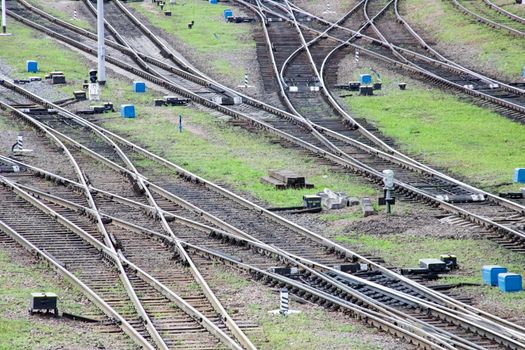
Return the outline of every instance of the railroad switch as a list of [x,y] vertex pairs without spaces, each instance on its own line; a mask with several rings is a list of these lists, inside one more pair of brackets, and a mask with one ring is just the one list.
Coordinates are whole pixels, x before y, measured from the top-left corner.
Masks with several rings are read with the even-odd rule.
[[43,312],[47,313],[53,311],[55,317],[58,317],[57,299],[57,295],[55,293],[47,292],[41,292],[37,293],[31,293],[31,301],[30,305],[29,312],[32,316],[36,312]]

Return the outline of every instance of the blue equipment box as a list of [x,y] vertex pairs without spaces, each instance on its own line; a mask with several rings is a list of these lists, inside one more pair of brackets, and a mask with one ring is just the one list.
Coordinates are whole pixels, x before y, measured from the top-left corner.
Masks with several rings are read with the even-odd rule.
[[228,17],[233,17],[233,11],[230,9],[225,9],[224,12],[224,17],[225,21],[228,21]]
[[372,76],[369,74],[360,74],[360,83],[363,85],[368,85],[372,83]]
[[145,82],[139,81],[134,81],[133,84],[133,88],[134,92],[140,93],[144,93],[146,90],[146,86]]
[[121,116],[125,118],[135,118],[135,109],[134,105],[128,104],[130,105],[121,105]]
[[514,292],[521,291],[522,289],[522,276],[518,274],[514,273],[500,273],[498,276],[498,285],[501,291],[506,292]]
[[483,284],[487,284],[493,286],[499,285],[498,284],[498,274],[507,272],[507,268],[501,266],[495,265],[486,265],[482,267],[482,278]]
[[514,170],[514,174],[513,181],[519,183],[525,183],[525,168],[515,168]]
[[218,2],[218,0],[209,0],[209,3],[212,4],[217,4]]
[[31,60],[27,60],[26,63],[26,68],[27,72],[31,72],[35,73],[38,72],[38,65],[37,61]]

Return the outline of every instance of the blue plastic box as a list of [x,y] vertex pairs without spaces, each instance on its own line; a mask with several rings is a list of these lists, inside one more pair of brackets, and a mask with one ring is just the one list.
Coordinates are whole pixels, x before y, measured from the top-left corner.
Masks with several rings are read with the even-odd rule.
[[369,74],[360,74],[360,83],[363,85],[368,85],[372,83],[372,76]]
[[228,18],[229,17],[233,17],[233,11],[230,9],[225,9],[224,12],[224,18],[227,22]]
[[522,276],[518,274],[514,273],[500,273],[498,276],[498,285],[501,291],[506,292],[514,292],[521,291],[522,289]]
[[209,0],[209,3],[212,4],[217,4],[218,2],[218,0]]
[[513,181],[519,183],[525,183],[525,168],[515,168],[514,170],[514,174]]
[[31,60],[27,60],[26,63],[26,68],[27,72],[31,72],[35,73],[38,72],[38,65],[37,61]]
[[133,88],[134,92],[140,93],[144,93],[146,90],[146,86],[145,82],[139,81],[134,81],[133,84]]
[[125,118],[135,118],[135,109],[134,105],[129,104],[127,105],[121,105],[121,116]]
[[498,285],[498,274],[507,272],[507,268],[501,266],[495,265],[487,265],[482,267],[482,280],[484,284],[488,284],[489,285],[494,286]]

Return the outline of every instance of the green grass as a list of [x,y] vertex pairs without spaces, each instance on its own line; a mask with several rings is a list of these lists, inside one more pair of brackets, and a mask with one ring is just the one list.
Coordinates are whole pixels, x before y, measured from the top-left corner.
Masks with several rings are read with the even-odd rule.
[[[383,89],[377,96],[371,97],[355,96],[346,98],[345,101],[355,115],[364,117],[375,122],[384,134],[396,139],[402,150],[414,154],[421,155],[428,164],[449,169],[454,173],[466,177],[468,182],[490,190],[519,190],[520,185],[511,185],[514,167],[525,167],[525,154],[521,151],[525,142],[525,126],[511,121],[485,109],[461,101],[457,98],[434,88],[429,89],[416,82],[389,72],[382,71]],[[403,80],[409,84],[406,91],[399,90],[394,82]]]
[[[367,350],[380,349],[383,348],[372,341],[363,337],[364,326],[357,324],[345,324],[340,321],[331,319],[330,314],[324,311],[316,310],[309,310],[300,314],[283,317],[279,315],[264,315],[261,321],[268,343],[260,344],[259,348],[276,350],[283,349],[344,349]],[[258,310],[257,304],[253,304],[250,310]],[[316,329],[315,334],[310,330]],[[366,333],[370,332],[368,328]]]
[[509,0],[493,0],[492,2],[507,11],[515,14],[522,17],[525,17],[525,8],[524,6],[520,4],[516,4],[515,1]]
[[[134,3],[127,5],[145,16],[151,24],[161,29],[169,35],[172,35],[190,47],[195,49],[199,55],[209,58],[208,63],[221,74],[235,75],[240,78],[245,72],[226,59],[216,59],[217,54],[226,54],[230,55],[241,54],[245,49],[255,48],[255,42],[251,36],[251,24],[235,24],[225,22],[223,16],[224,9],[232,8],[230,5],[224,5],[220,4],[214,5],[198,0],[183,0],[172,6],[166,5],[165,9],[172,10],[172,17],[164,16],[158,7],[150,2]],[[195,23],[191,31],[186,25],[194,19]],[[235,15],[237,10],[233,8]]]
[[[49,1],[45,0],[25,0],[29,3],[45,11],[53,16],[62,20],[73,24],[84,29],[95,31],[96,29],[93,24],[85,20],[75,20],[73,16],[74,16],[73,10],[70,12],[66,12],[63,10],[59,10],[49,5]],[[80,5],[83,2],[79,2]],[[84,6],[83,4],[80,6]]]
[[45,264],[37,264],[13,262],[12,258],[0,250],[0,263],[2,267],[0,275],[0,349],[17,349],[54,348],[66,345],[80,347],[90,343],[91,348],[101,345],[107,341],[97,340],[98,334],[86,333],[68,323],[58,323],[54,324],[47,321],[42,321],[38,316],[30,317],[27,313],[31,292],[55,292],[59,298],[58,304],[59,310],[81,315],[94,312],[94,306],[87,301],[76,288],[67,284],[62,284],[60,278],[53,275]]
[[503,74],[509,79],[517,79],[520,75],[524,64],[523,57],[525,50],[525,41],[521,38],[515,37],[503,31],[494,29],[482,24],[478,23],[473,19],[457,11],[449,1],[433,0],[422,2],[418,0],[406,0],[404,7],[413,11],[404,11],[407,20],[421,28],[425,28],[428,33],[444,44],[453,44],[459,47],[466,45],[472,48],[476,52],[472,60],[483,62]]
[[[177,107],[165,109],[138,107],[138,118],[131,120],[117,118],[106,121],[104,126],[130,136],[130,138],[145,145],[154,152],[208,179],[227,183],[260,199],[274,206],[301,205],[303,194],[309,194],[327,187],[358,196],[364,194],[373,195],[374,190],[347,176],[335,173],[326,165],[316,165],[316,159],[293,150],[286,149],[272,143],[275,139],[264,134],[255,135],[237,127],[227,127],[222,120],[210,118],[207,113],[195,111],[185,107]],[[260,182],[260,177],[264,176],[271,169],[282,169],[285,168],[307,174],[308,181],[316,184],[316,189],[300,189],[276,190],[271,186]],[[183,115],[183,132],[179,133],[177,125],[179,113]]]
[[[32,76],[43,76],[52,71],[63,71],[66,77],[69,84],[56,88],[63,92],[71,93],[75,90],[79,90],[84,79],[87,79],[89,68],[89,64],[85,58],[78,54],[65,48],[50,38],[18,23],[12,21],[10,25],[10,30],[13,34],[12,36],[0,37],[0,57],[2,61],[12,67],[14,78],[26,78]],[[38,61],[39,69],[39,73],[30,73],[26,72],[26,60],[34,60]]]

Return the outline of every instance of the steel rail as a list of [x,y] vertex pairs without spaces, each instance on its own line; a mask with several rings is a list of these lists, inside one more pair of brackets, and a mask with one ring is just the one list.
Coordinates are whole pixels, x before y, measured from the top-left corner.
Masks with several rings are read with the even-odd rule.
[[[295,139],[292,137],[288,137],[283,133],[268,126],[264,126],[266,129],[271,130],[283,136],[287,139],[295,143],[299,142],[302,146],[316,153],[323,155],[328,156],[325,151],[320,150],[307,144],[301,140]],[[469,220],[479,223],[482,222],[486,225],[490,227],[496,227],[500,230],[506,231],[506,229],[503,225],[499,225],[495,223],[487,222],[482,219],[470,217],[467,215],[469,214],[461,210],[457,211],[453,208],[452,212],[460,213],[469,218]],[[450,204],[442,203],[444,208],[451,208]],[[341,160],[336,158],[330,157],[337,162]],[[349,164],[344,164],[338,163],[342,165],[347,166]],[[238,114],[229,114],[231,115],[238,116]],[[232,112],[230,110],[226,109],[228,112]],[[434,198],[430,200],[435,200]]]
[[[482,193],[496,202],[509,208],[523,212],[524,207],[521,207],[515,203],[505,199],[502,199],[491,194],[468,185],[446,175],[438,172],[431,168],[413,160],[385,144],[384,146],[393,153],[415,164],[420,167],[425,168],[433,174],[439,176],[444,179],[452,182],[474,192]],[[332,133],[331,137],[335,137],[345,142],[349,142],[356,146],[360,147],[363,149],[361,144],[352,140],[347,137],[338,135],[319,126],[313,126],[321,132]],[[281,116],[288,119],[291,118],[298,122],[302,121],[293,115],[281,114]],[[266,109],[264,110],[269,110],[269,106],[261,105],[262,106],[257,105],[256,107]],[[191,78],[200,79],[192,75]],[[54,23],[60,20],[54,19]],[[275,112],[275,110],[270,110],[271,112]],[[166,67],[162,67],[163,69],[167,69]],[[362,132],[365,129],[361,128]],[[277,112],[283,112],[278,110],[277,110]],[[364,149],[368,152],[370,150]],[[376,139],[373,135],[369,134]],[[158,65],[161,62],[157,62]]]
[[[182,246],[178,245],[179,252],[182,259],[186,260],[195,279],[214,308],[221,316],[224,323],[229,328],[240,343],[248,349],[255,349],[255,347],[229,315],[189,257]],[[90,129],[109,144],[125,162],[129,169],[123,168],[117,164],[108,160],[106,164],[115,170],[125,173],[136,180],[141,189],[143,189],[151,206],[159,213],[160,209],[135,167],[129,159],[115,143],[105,135],[81,118],[60,107],[50,103],[50,105],[59,110],[77,123]],[[78,149],[84,151],[89,150],[84,146],[63,134],[44,125],[46,130],[57,135]],[[152,322],[145,322],[146,327],[151,329],[152,336],[156,341],[158,346],[162,348],[166,347],[161,337],[152,326]],[[170,235],[175,236],[164,217],[160,216],[162,225],[165,231]],[[142,311],[138,300],[135,295],[134,299],[145,321],[150,320],[143,308]],[[22,113],[11,107],[8,108],[27,120],[37,122],[32,118]],[[91,151],[86,153],[101,162],[107,159]],[[224,344],[233,349],[237,349],[237,345],[232,339]],[[105,232],[102,221],[100,217],[95,217],[102,227],[100,229]],[[130,293],[133,295],[134,293],[129,282]],[[27,91],[24,91],[25,96],[29,96]],[[111,245],[111,241],[108,236],[107,240]],[[221,341],[225,340],[220,334]],[[108,235],[106,231],[105,237]],[[93,206],[96,207],[93,201]]]
[[[482,314],[484,313],[479,310],[474,309],[476,308],[469,307],[474,310],[475,310],[474,314]],[[331,272],[333,272],[337,274],[342,274],[338,271],[334,270]],[[149,184],[149,187],[152,188],[156,185],[153,184]],[[503,323],[508,322],[503,320],[498,320],[498,322],[500,322],[502,321]],[[515,325],[509,323],[509,325],[515,327]],[[409,284],[413,284],[414,283],[410,283],[411,282],[413,281],[407,280],[409,281]],[[331,268],[325,267],[322,268],[330,269]],[[399,276],[393,276],[396,277],[399,279]],[[389,270],[386,270],[386,272],[389,272]],[[432,296],[435,298],[436,296],[437,295]],[[490,315],[488,316],[492,317],[494,316]],[[439,296],[440,298],[444,296]],[[347,274],[345,277],[348,276]],[[312,264],[314,264],[313,261]],[[452,300],[453,302],[455,301],[453,300]],[[363,260],[365,260],[364,258]],[[384,268],[383,270],[385,270]],[[495,319],[497,319],[496,317]]]
[[511,34],[515,36],[519,36],[520,37],[525,36],[525,32],[518,30],[497,22],[493,21],[474,12],[470,10],[461,4],[456,0],[451,0],[452,4],[463,13],[476,19],[477,21],[487,25],[490,27],[507,31]]
[[[460,73],[467,73],[473,75],[481,80],[488,81],[498,84],[503,90],[521,95],[525,95],[525,90],[507,84],[492,78],[487,77],[463,67],[456,63],[449,61],[449,63],[436,60],[405,48],[404,48],[391,44],[394,49],[424,60],[430,63],[443,66],[449,70]],[[297,7],[297,11],[309,16],[317,21],[326,25],[330,25],[333,23]],[[514,110],[522,111],[522,106],[510,103],[497,98],[493,98],[492,101],[500,101],[496,103]],[[361,33],[358,37],[372,44],[383,45],[387,43]],[[299,24],[301,27],[314,33],[320,34],[320,31],[302,24]],[[468,94],[473,95],[473,91],[462,86],[457,86],[458,89]],[[335,27],[340,30],[347,31],[351,34],[355,34],[357,32],[350,29],[336,25]],[[278,13],[272,12],[270,10],[266,10],[286,21],[290,21],[290,19]],[[388,62],[390,59],[377,53],[377,58]],[[329,35],[326,36],[332,39],[344,43],[345,40]],[[235,0],[238,2],[246,6],[251,6],[242,0]],[[347,43],[350,45],[362,49],[366,49],[355,44]],[[421,73],[428,72],[421,68]],[[480,93],[484,96],[490,97],[492,96]],[[400,61],[399,66],[404,67]],[[444,82],[449,82],[448,80],[444,80]]]
[[[490,193],[466,184],[427,166],[408,157],[400,152],[385,144],[384,145],[385,150],[411,163],[414,168],[418,171],[425,168],[425,171],[430,172],[433,176],[437,176],[445,180],[458,185],[475,193],[481,193],[495,202],[510,209],[514,210],[522,214],[525,214],[525,206],[516,203],[503,198],[498,197]],[[343,135],[339,135],[330,130],[319,126],[315,126],[318,130],[324,133],[331,134],[330,136],[337,138],[343,141],[359,147],[367,152],[371,151],[374,152],[372,147],[361,144],[357,141],[349,139]],[[369,132],[368,138],[373,140],[377,145],[377,137],[370,133]],[[343,42],[340,46],[335,48],[330,54],[331,55],[338,49],[347,45],[347,42]],[[376,55],[373,52],[352,44],[351,45],[366,51],[372,55]],[[348,116],[353,124],[360,125],[354,119]],[[362,126],[358,129],[363,132],[368,132]],[[323,92],[330,94],[329,89],[323,89]],[[327,57],[323,63],[323,69],[328,58]],[[392,61],[394,65],[399,63]],[[239,3],[243,1],[238,0]],[[411,66],[410,69],[414,69]],[[321,75],[324,76],[323,72]]]
[[[295,260],[301,261],[302,260],[298,257],[294,257]],[[140,206],[144,206],[143,204],[137,203]],[[77,206],[79,205],[73,204],[73,206]],[[238,236],[234,239],[239,239]],[[205,228],[208,229],[212,229],[210,228]],[[24,164],[19,164],[22,165]],[[57,179],[60,180],[62,179]],[[294,261],[293,259],[292,262]],[[314,263],[309,263],[312,264]],[[253,242],[252,243],[253,245]]]
[[[179,308],[189,316],[200,324],[209,332],[214,335],[231,349],[238,350],[243,350],[240,346],[231,343],[231,339],[210,320],[189,303],[138,267],[126,258],[120,250],[110,249],[88,233],[70,221],[62,215],[53,210],[21,188],[26,186],[20,186],[0,175],[0,183],[11,189],[18,195],[45,213],[52,216],[56,220],[60,219],[59,223],[76,234],[98,250],[106,253],[112,260],[116,264],[119,260],[121,265],[127,265],[137,272],[140,277],[162,294],[166,296],[172,301],[176,303]],[[100,215],[98,210],[86,207],[80,206],[85,213],[94,218]],[[31,190],[40,197],[52,198],[52,196],[37,191]],[[153,324],[145,311],[142,312],[146,315],[145,323],[146,329],[148,323]],[[62,200],[61,203],[66,203],[71,206],[79,206],[71,202]],[[163,343],[162,348],[167,348],[164,342],[156,344],[159,349]],[[106,218],[111,216],[103,214]]]
[[[228,237],[229,242],[235,241],[236,246],[240,242],[244,245],[250,247],[252,250],[262,254],[261,250],[265,251],[264,255],[273,255],[279,260],[285,262],[304,268],[300,258],[289,259],[290,257],[270,246],[247,239],[208,227],[197,222],[193,222],[193,226],[202,226],[201,229],[220,240],[224,237]],[[386,316],[402,322],[407,322],[419,328],[424,328],[432,334],[437,335],[438,339],[446,340],[456,346],[462,344],[461,348],[476,349],[481,348],[468,342],[452,334],[443,331],[423,322],[412,316],[402,315],[397,316],[391,313]],[[83,206],[46,193],[28,186],[20,185],[19,186],[50,202],[78,212],[84,215],[89,215],[90,209]],[[110,219],[112,223],[125,229],[138,233],[146,234],[150,236],[155,236],[173,242],[172,238],[162,234],[103,213],[104,217]],[[366,296],[364,301],[372,305],[369,306],[375,307],[375,302]],[[409,318],[406,320],[398,320],[398,316],[403,316]],[[362,281],[358,279],[356,282],[366,283],[366,281]],[[399,312],[390,308],[395,314]],[[138,206],[144,206],[143,204],[137,203]],[[391,297],[396,298],[396,296],[390,295]],[[362,296],[357,298],[362,300]],[[405,304],[408,301],[404,300]],[[450,347],[452,349],[456,347]],[[445,344],[444,346],[449,347]],[[192,220],[184,219],[190,221]],[[186,242],[181,243],[186,244]]]
[[[116,250],[101,218],[98,212],[97,206],[90,192],[84,175],[78,164],[66,146],[44,125],[28,115],[0,101],[0,106],[13,112],[40,131],[44,133],[48,138],[63,150],[73,167],[78,178],[82,186],[82,191],[89,205],[95,212],[93,219],[95,220],[97,229],[102,235],[105,244],[114,254],[118,254]],[[167,346],[153,325],[149,317],[143,308],[119,259],[114,259],[114,263],[119,271],[119,276],[124,286],[126,291],[136,310],[142,319],[148,332],[159,349],[167,349]]]
[[499,6],[495,4],[490,0],[483,0],[486,5],[493,9],[501,14],[502,14],[513,20],[522,24],[525,24],[525,18],[519,16],[506,10]]
[[[122,142],[126,145],[133,148],[152,160],[155,160],[167,166],[176,172],[203,184],[207,187],[215,190],[229,198],[234,200],[247,207],[264,213],[286,227],[306,236],[330,248],[340,252],[344,255],[351,257],[353,256],[360,257],[359,256],[343,247],[321,237],[314,233],[302,228],[263,209],[226,190],[220,188],[191,173],[188,172],[172,163],[154,155],[149,152],[110,132],[105,131],[112,137],[116,138],[118,142]],[[119,169],[124,172],[128,171],[115,164],[116,169]],[[431,290],[426,292],[428,292],[436,297],[435,292]],[[402,279],[405,277],[396,275],[393,277]],[[383,271],[390,275],[392,272],[388,270]],[[372,264],[381,269],[381,266],[370,262]],[[405,278],[405,282],[412,283],[410,280]],[[480,217],[478,219],[482,221],[485,219]],[[479,314],[479,309],[474,312]],[[365,258],[359,257],[364,260],[368,260]],[[440,298],[445,297],[440,295]],[[149,186],[153,188],[155,186]],[[464,306],[468,308],[470,306]],[[512,326],[516,325],[508,324]]]
[[[77,288],[95,305],[108,317],[116,322],[121,329],[137,344],[141,346],[145,349],[153,350],[154,349],[127,321],[100,297],[72,273],[65,268],[45,252],[41,250],[25,238],[2,221],[0,219],[0,230],[4,232],[17,243],[38,258],[43,259],[50,267],[61,275],[70,283]],[[105,253],[110,254],[110,252]]]

